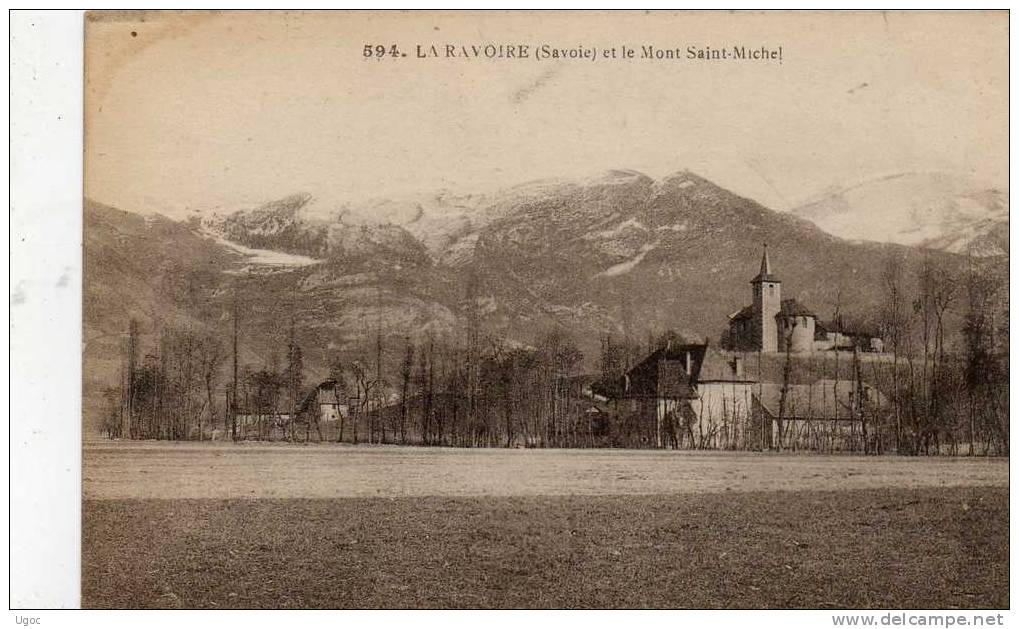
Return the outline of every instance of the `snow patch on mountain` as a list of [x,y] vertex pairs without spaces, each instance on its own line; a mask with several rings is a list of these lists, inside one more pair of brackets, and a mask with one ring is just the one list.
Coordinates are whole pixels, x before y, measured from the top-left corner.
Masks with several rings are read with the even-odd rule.
[[642,246],[638,254],[631,259],[621,263],[612,266],[597,275],[611,277],[620,275],[631,271],[639,264],[643,261],[647,254],[655,248],[657,243],[650,243]]
[[631,230],[642,231],[647,231],[647,227],[642,222],[635,218],[631,218],[620,223],[615,227],[585,235],[585,239],[591,240],[594,239],[609,239],[616,238]]
[[227,248],[244,256],[247,262],[252,265],[278,267],[302,267],[321,263],[322,261],[314,258],[272,250],[251,248],[231,241],[218,234],[207,229],[202,229],[201,233]]
[[938,249],[955,253],[982,256],[1008,254],[1008,191],[981,185],[964,178],[944,173],[904,173],[884,177],[849,186],[832,188],[794,209],[793,213],[812,222],[832,235],[851,241],[875,241]]
[[687,222],[683,221],[685,222],[672,224],[663,225],[656,227],[656,230],[663,231],[667,231],[682,232],[687,231],[688,227]]

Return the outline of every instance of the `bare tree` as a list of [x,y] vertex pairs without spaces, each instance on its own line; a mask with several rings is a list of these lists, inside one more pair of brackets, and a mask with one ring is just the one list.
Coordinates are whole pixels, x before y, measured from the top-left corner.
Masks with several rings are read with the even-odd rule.
[[777,427],[777,450],[781,452],[783,448],[783,443],[785,436],[785,415],[787,407],[792,361],[791,355],[793,334],[797,324],[797,318],[792,316],[792,325],[785,335],[785,357],[783,365],[782,383],[780,394],[778,414],[776,419]]
[[[385,394],[383,386],[382,365],[383,346],[382,333],[381,292],[380,288],[376,286],[376,323],[375,346],[376,350],[374,390],[378,401],[375,419],[372,423],[378,433],[375,437],[376,441],[380,443],[385,441],[385,426],[382,415],[385,401]],[[369,442],[372,441],[371,429],[369,429]]]
[[335,358],[330,366],[329,373],[329,378],[332,383],[334,398],[336,406],[337,422],[337,442],[343,442],[344,427],[346,418],[340,409],[342,403],[346,398],[345,364],[339,358]]
[[908,334],[907,327],[908,320],[904,310],[906,301],[902,290],[903,274],[901,258],[893,253],[887,259],[882,278],[885,295],[884,306],[881,313],[881,326],[884,340],[888,342],[893,355],[892,374],[892,389],[896,453],[901,452],[902,427],[900,407],[899,357],[903,349],[903,337]]
[[129,323],[127,358],[125,397],[126,415],[126,425],[122,431],[123,435],[133,439],[138,437],[136,428],[135,407],[135,384],[137,365],[138,343],[138,321],[132,318]]
[[[288,363],[286,369],[287,390],[290,413],[288,425],[290,434],[289,439],[294,439],[300,400],[301,391],[303,387],[303,354],[301,348],[296,341],[293,320],[291,326],[290,338],[288,344]],[[310,433],[310,421],[305,421],[305,441],[309,441]]]
[[921,449],[928,454],[932,446],[938,447],[940,433],[946,425],[943,383],[945,365],[945,318],[948,310],[957,297],[958,281],[947,269],[934,264],[929,254],[926,254],[917,272],[918,293],[913,306],[920,319],[923,348],[922,376],[920,394],[923,411],[918,419],[922,422],[915,437],[917,441],[914,451]]
[[122,424],[123,405],[122,400],[123,395],[121,389],[117,387],[107,387],[102,390],[103,404],[103,411],[101,428],[106,434],[108,438],[114,438],[119,436]]
[[851,407],[855,415],[854,419],[860,424],[862,432],[863,446],[864,455],[869,453],[868,444],[868,430],[867,415],[865,411],[865,391],[863,383],[859,347],[854,344],[853,353],[854,381],[854,405]]
[[414,361],[414,345],[408,335],[405,340],[405,349],[403,359],[401,365],[401,384],[400,425],[399,427],[401,443],[406,443],[406,428],[408,405],[408,396]]
[[[213,336],[207,336],[202,342],[199,349],[199,361],[202,381],[204,385],[206,397],[206,405],[209,415],[209,426],[215,426],[215,416],[213,394],[216,388],[222,357],[222,352],[218,340]],[[199,418],[199,440],[204,439],[204,434],[203,426]]]
[[235,442],[238,438],[237,424],[238,402],[238,330],[239,326],[238,319],[237,297],[236,284],[233,289],[232,316],[233,323],[232,336],[232,380],[231,401],[229,411],[231,426],[231,437]]
[[[359,361],[355,361],[349,364],[349,368],[354,384],[357,396],[358,406],[358,415],[352,418],[353,442],[358,444],[358,424],[361,416],[370,421],[372,399],[376,382],[370,377],[369,372],[365,365]],[[369,426],[369,444],[371,441],[371,435]]]
[[[997,432],[999,423],[996,419],[996,389],[1003,388],[1007,391],[1007,385],[1001,386],[1007,380],[1002,365],[1007,363],[1007,351],[1005,361],[1001,361],[995,337],[996,328],[995,319],[999,307],[999,294],[1004,284],[997,278],[973,265],[971,260],[971,267],[966,278],[967,306],[962,333],[965,345],[964,379],[967,402],[968,455],[973,456],[978,420],[985,435]],[[991,438],[985,437],[985,445]]]

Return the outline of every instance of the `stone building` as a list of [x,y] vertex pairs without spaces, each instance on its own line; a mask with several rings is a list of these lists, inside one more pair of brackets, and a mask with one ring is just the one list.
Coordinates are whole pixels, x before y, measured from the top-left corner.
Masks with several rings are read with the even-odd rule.
[[743,356],[720,352],[703,344],[670,343],[650,353],[646,358],[626,372],[620,387],[609,394],[621,403],[615,407],[629,424],[642,427],[651,444],[661,447],[724,448],[748,447],[753,439],[748,433],[753,405],[753,377],[746,372]]
[[809,353],[817,351],[848,349],[858,346],[865,351],[883,351],[883,343],[877,335],[872,333],[852,333],[833,328],[832,324],[821,324],[816,314],[797,300],[782,298],[782,282],[772,270],[768,252],[765,245],[759,273],[751,281],[753,302],[730,316],[728,334],[726,345],[731,349],[750,352],[778,352]]
[[762,362],[742,353],[713,349],[704,344],[676,344],[660,347],[626,372],[618,386],[605,391],[614,403],[601,406],[590,412],[604,415],[598,421],[619,422],[637,428],[635,433],[643,435],[642,445],[663,448],[727,449],[800,449],[826,451],[863,451],[867,442],[872,442],[877,432],[867,427],[890,408],[889,400],[870,383],[853,379],[836,380],[824,378],[782,384],[781,369],[775,369],[785,359],[780,356]]

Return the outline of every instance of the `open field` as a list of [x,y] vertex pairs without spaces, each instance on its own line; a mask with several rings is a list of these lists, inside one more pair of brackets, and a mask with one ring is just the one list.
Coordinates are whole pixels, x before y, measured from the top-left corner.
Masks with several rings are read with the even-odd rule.
[[313,607],[454,607],[999,608],[1008,606],[1008,459],[905,458],[644,451],[465,450],[331,445],[98,443],[85,448],[83,528],[83,605],[87,607]]
[[946,608],[1008,608],[1008,495],[1004,488],[956,488],[952,489],[765,492],[696,495],[461,498],[446,497],[255,500],[87,500],[84,509],[83,604],[88,607],[469,607]]
[[630,450],[537,450],[468,449],[374,446],[140,442],[100,442],[87,445],[84,454],[83,487],[85,499],[138,498],[324,498],[390,496],[509,496],[666,494],[738,491],[813,490],[979,486],[1008,486],[1008,459],[876,457],[792,454]]

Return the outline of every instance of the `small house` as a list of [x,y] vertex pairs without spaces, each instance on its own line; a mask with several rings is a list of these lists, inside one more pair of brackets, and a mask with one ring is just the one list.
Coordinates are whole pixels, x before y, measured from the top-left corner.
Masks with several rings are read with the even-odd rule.
[[343,394],[342,386],[337,392],[336,380],[326,380],[319,384],[307,394],[300,407],[303,413],[313,413],[319,422],[328,423],[335,422],[349,417],[350,403]]

